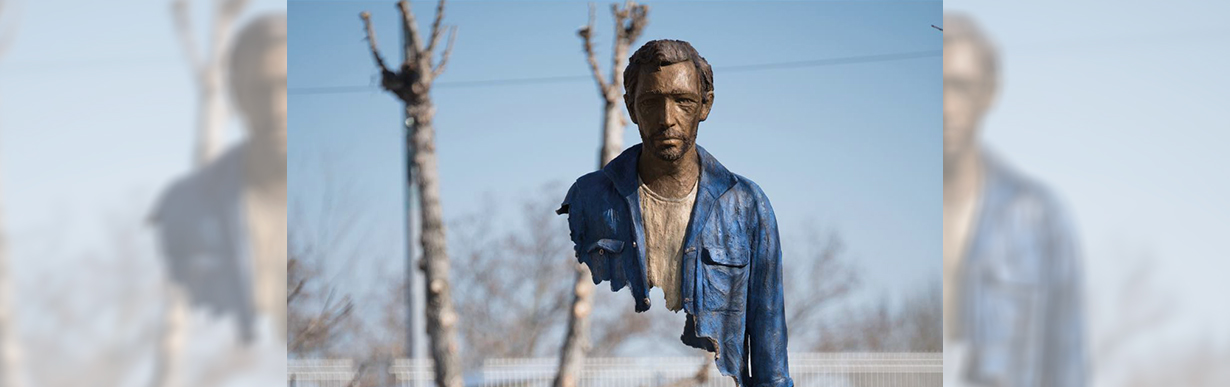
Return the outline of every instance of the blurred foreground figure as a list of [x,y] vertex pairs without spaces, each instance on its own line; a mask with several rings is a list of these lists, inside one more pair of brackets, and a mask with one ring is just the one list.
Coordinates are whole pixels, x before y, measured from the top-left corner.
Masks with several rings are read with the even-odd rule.
[[217,315],[234,318],[241,343],[247,348],[258,340],[286,341],[286,225],[287,27],[285,15],[269,15],[252,20],[238,35],[229,59],[229,84],[233,100],[241,113],[247,136],[244,140],[199,169],[175,182],[164,194],[152,217],[157,229],[166,268],[172,283],[163,334],[160,339],[154,383],[158,386],[180,384],[181,356],[189,333],[186,326],[190,308],[208,310]]
[[945,352],[960,354],[958,359],[950,358],[960,379],[951,383],[946,376],[944,385],[985,386],[1084,386],[1088,380],[1082,297],[1082,276],[1075,238],[1060,207],[1044,187],[1022,176],[981,148],[977,139],[981,121],[996,96],[999,77],[995,50],[971,19],[958,15],[946,15],[944,26],[944,254],[944,294]]

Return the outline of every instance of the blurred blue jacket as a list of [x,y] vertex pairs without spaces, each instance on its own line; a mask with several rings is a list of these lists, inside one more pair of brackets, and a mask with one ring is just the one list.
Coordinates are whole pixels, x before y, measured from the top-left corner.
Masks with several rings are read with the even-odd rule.
[[[682,297],[687,319],[681,340],[687,345],[715,352],[717,367],[723,375],[733,377],[738,385],[746,387],[793,387],[787,365],[787,337],[783,301],[781,255],[776,220],[768,199],[755,183],[729,171],[699,145],[695,147],[702,163],[696,200],[683,245],[682,270]],[[649,309],[643,225],[639,200],[637,166],[642,146],[638,144],[626,150],[602,169],[582,176],[571,186],[558,213],[568,213],[570,230],[578,259],[590,267],[594,282],[609,281],[613,292],[629,285],[637,313]]]
[[1083,274],[1073,231],[1056,200],[1040,185],[1021,176],[988,154],[984,159],[984,178],[981,202],[960,278],[960,317],[956,335],[969,343],[969,355],[965,378],[979,385],[1068,387],[1086,385],[1088,361],[1084,333],[1084,311],[1082,299]]
[[201,308],[220,316],[234,316],[242,340],[249,344],[255,337],[256,312],[252,297],[251,259],[248,255],[248,235],[242,195],[245,159],[250,144],[244,143],[230,149],[203,167],[177,180],[164,191],[148,221],[156,228],[160,251],[168,274],[172,281],[183,288],[192,306]]

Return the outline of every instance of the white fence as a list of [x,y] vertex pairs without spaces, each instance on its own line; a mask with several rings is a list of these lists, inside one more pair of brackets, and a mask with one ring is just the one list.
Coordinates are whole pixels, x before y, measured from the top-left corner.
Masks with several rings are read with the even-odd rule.
[[[942,353],[792,353],[790,357],[790,371],[796,387],[942,387]],[[620,358],[588,358],[580,376],[579,387],[658,387],[684,384],[689,387],[735,387],[733,379],[720,375],[711,360],[701,357],[624,357]],[[552,358],[488,359],[477,374],[468,375],[467,385],[473,387],[551,387],[559,359]],[[355,375],[353,368],[347,373],[337,371],[337,363],[316,360],[312,361],[291,360],[288,380],[297,380],[297,387],[322,387],[345,386]],[[403,359],[395,362],[389,370],[399,387],[434,387],[431,361],[427,360],[412,361]],[[702,383],[688,383],[683,381],[698,381],[697,376],[706,362],[710,363]],[[330,376],[340,379],[326,380]],[[318,368],[322,363],[327,368]]]
[[292,387],[346,387],[355,377],[357,373],[353,361],[346,359],[339,360],[309,359],[288,360],[288,385]]

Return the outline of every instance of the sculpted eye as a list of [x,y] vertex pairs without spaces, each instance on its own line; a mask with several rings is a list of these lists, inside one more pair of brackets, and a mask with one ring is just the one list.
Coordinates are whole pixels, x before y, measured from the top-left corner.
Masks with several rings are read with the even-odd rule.
[[642,98],[637,101],[637,106],[643,108],[648,108],[652,107],[654,101],[650,98]]

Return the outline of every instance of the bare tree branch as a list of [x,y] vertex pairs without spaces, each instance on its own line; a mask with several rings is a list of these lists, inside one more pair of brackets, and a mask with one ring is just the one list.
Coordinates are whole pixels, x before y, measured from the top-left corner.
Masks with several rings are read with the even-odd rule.
[[444,0],[438,1],[435,17],[432,26],[430,41],[425,51],[433,53],[437,45],[443,34],[442,27],[442,21],[444,14]]
[[199,82],[202,75],[204,65],[198,54],[198,50],[194,37],[193,39],[191,21],[187,14],[189,9],[187,0],[175,0],[172,4],[172,13],[177,35],[184,50],[191,71],[194,77],[194,81]]
[[441,59],[432,72],[432,78],[433,80],[442,74],[451,56],[457,31],[457,27],[453,25],[450,29],[448,42],[445,51],[441,54]]
[[608,86],[601,74],[598,62],[592,44],[592,36],[596,13],[594,4],[590,3],[589,10],[590,8],[589,20],[587,25],[578,30],[578,35],[582,38],[584,50],[595,81],[599,89],[600,95],[606,98]]
[[[430,59],[430,52],[424,52],[422,40],[419,33],[417,24],[409,1],[403,0],[398,2],[398,7],[403,17],[403,22],[404,30],[408,36],[407,42],[412,43],[412,50],[406,50],[415,54],[405,60],[404,66],[415,66],[411,59],[415,59],[420,58],[425,55]],[[443,0],[440,1],[440,6],[443,7]]]
[[382,72],[382,73],[391,72],[386,65],[381,56],[378,49],[375,32],[370,20],[370,12],[365,11],[360,14],[360,16],[364,23],[366,34],[366,39],[369,43],[369,48],[376,63]]

